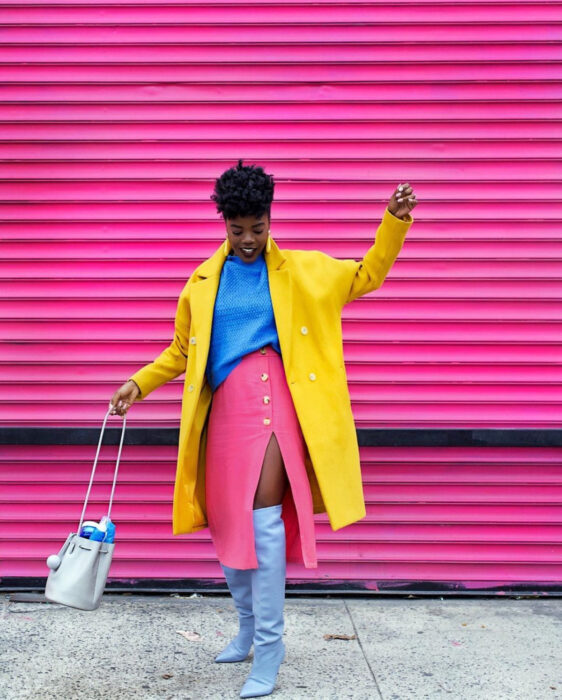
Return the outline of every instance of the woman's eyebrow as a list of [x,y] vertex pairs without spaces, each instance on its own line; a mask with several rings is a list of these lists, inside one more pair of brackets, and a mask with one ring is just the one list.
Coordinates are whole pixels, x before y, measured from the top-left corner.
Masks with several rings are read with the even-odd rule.
[[[252,225],[252,227],[260,226],[265,225],[264,222],[262,222]],[[237,227],[242,228],[242,226],[237,224],[231,224],[232,227]]]

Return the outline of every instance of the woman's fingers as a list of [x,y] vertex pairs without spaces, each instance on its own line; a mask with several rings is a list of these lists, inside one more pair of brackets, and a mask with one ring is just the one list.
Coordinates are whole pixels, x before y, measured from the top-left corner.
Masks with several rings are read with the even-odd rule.
[[401,183],[397,188],[395,194],[396,201],[403,206],[406,206],[410,210],[417,205],[417,200],[412,188],[409,183]]
[[128,410],[132,404],[127,394],[121,394],[118,392],[110,401],[111,414],[124,415]]
[[122,414],[126,413],[130,406],[128,403],[120,401],[119,403],[118,401],[117,407],[113,409],[113,413],[117,412],[120,415],[124,415]]
[[398,186],[396,192],[396,198],[398,202],[402,202],[404,199],[408,199],[412,201],[415,200],[415,195],[412,194],[413,190],[409,183],[403,183]]

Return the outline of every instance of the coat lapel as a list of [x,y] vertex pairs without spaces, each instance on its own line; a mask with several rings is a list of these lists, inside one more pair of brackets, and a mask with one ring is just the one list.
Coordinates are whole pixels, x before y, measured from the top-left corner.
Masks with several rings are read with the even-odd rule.
[[[224,243],[221,244],[215,253],[201,264],[196,272],[190,292],[191,325],[191,337],[195,337],[197,345],[195,375],[201,377],[205,374],[210,344],[214,307],[222,270],[225,260]],[[291,356],[291,337],[293,294],[293,282],[286,258],[270,234],[271,242],[270,252],[264,252],[267,268],[271,299],[285,369],[290,368]]]

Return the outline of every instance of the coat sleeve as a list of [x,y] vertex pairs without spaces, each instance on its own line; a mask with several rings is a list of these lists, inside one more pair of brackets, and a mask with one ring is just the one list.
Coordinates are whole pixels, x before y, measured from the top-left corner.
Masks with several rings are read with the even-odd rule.
[[361,261],[350,259],[336,259],[339,274],[337,288],[340,298],[341,306],[347,304],[361,296],[379,288],[383,283],[394,263],[403,245],[407,233],[414,220],[411,214],[407,215],[409,219],[405,221],[393,215],[387,207],[376,233],[374,244],[370,247]]
[[174,326],[174,337],[168,347],[150,363],[146,365],[133,374],[129,379],[134,381],[142,392],[136,400],[141,400],[147,397],[154,390],[185,372],[187,363],[189,339],[188,337],[191,319],[189,293],[191,277],[181,292],[177,303]]

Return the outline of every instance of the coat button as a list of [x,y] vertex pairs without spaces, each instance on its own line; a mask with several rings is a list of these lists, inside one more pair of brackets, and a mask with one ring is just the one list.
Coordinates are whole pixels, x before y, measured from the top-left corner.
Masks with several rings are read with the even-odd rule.
[[193,335],[190,339],[190,343],[194,345],[195,343],[196,345],[196,337],[194,336]]
[[261,354],[265,354],[266,352],[266,350],[263,346],[261,349],[260,347],[260,352]]
[[271,421],[269,418],[264,418],[263,421],[265,425],[269,425]]
[[266,381],[268,378],[268,374],[266,373],[262,373],[261,375],[261,379],[262,381]]
[[314,373],[310,373],[309,376],[310,380],[314,381],[316,379],[316,375]]
[[270,397],[266,395],[263,398],[264,405],[265,404],[269,404],[270,400]]
[[194,385],[192,384],[191,383],[188,387],[188,391],[191,392],[194,390]]
[[308,330],[306,326],[302,326],[301,329],[301,333],[303,334],[307,334],[308,332]]

